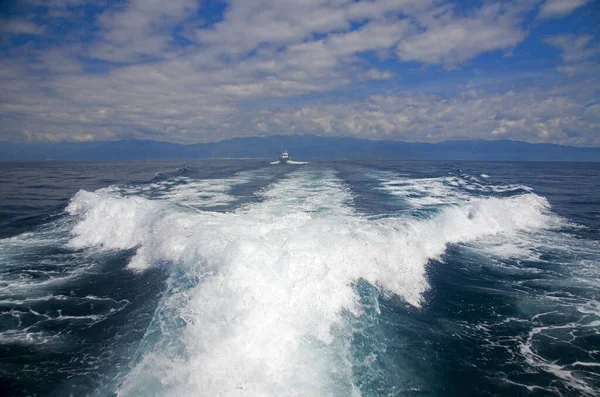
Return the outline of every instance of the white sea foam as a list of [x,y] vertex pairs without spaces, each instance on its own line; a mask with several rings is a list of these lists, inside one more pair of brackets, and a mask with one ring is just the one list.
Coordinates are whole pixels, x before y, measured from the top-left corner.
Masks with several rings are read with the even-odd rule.
[[47,345],[55,345],[60,343],[61,335],[57,333],[52,334],[39,331],[37,332],[33,332],[27,329],[22,330],[8,330],[0,333],[0,345],[10,345],[14,344],[30,346],[40,348]]
[[[436,206],[442,204],[460,203],[476,199],[479,194],[484,194],[514,192],[520,193],[533,191],[529,186],[515,184],[503,185],[490,184],[476,177],[467,175],[456,175],[443,177],[425,178],[413,178],[385,171],[370,172],[370,176],[378,180],[382,189],[392,195],[397,196],[405,200],[414,207]],[[481,178],[488,178],[484,173]]]
[[266,177],[262,170],[254,170],[252,171],[242,171],[228,178],[202,179],[196,179],[182,176],[148,184],[132,186],[112,186],[102,190],[108,193],[119,196],[146,196],[152,194],[152,198],[156,200],[162,200],[172,202],[191,207],[203,209],[227,205],[237,202],[239,198],[231,193],[231,189],[235,186],[249,182],[249,181]]
[[463,183],[458,177],[426,178],[413,178],[396,176],[391,173],[379,173],[379,175],[373,175],[380,181],[381,189],[393,195],[400,197],[416,207],[462,202],[470,200],[471,196],[465,192],[458,189]]
[[[508,234],[546,227],[549,221],[547,200],[532,193],[503,199],[475,199],[445,208],[431,219],[393,218],[369,220],[352,211],[350,192],[332,171],[297,170],[261,193],[264,200],[231,213],[189,212],[170,204],[136,197],[117,197],[106,192],[78,192],[66,210],[78,219],[69,244],[76,248],[94,246],[109,249],[139,248],[130,264],[132,268],[142,269],[155,263],[168,262],[196,273],[201,281],[192,289],[167,298],[165,305],[179,302],[173,309],[186,325],[179,338],[147,353],[122,386],[119,395],[259,395],[264,396],[359,395],[352,379],[348,354],[350,341],[344,318],[361,311],[352,283],[361,278],[419,307],[423,293],[428,287],[424,269],[429,259],[440,257],[448,244],[475,240],[489,235]],[[185,353],[174,353],[181,344]]]
[[[308,164],[308,162],[298,161],[289,160],[288,159],[287,164],[295,165],[299,165]],[[281,164],[281,162],[279,161],[274,161],[269,163],[272,165]]]
[[75,265],[72,256],[66,255],[48,256],[43,254],[57,246],[61,246],[68,243],[70,222],[63,220],[46,225],[44,229],[34,232],[29,232],[8,238],[0,240],[0,294],[7,296],[20,296],[25,293],[29,297],[33,294],[41,293],[48,288],[66,281],[76,279],[87,271],[94,264],[87,260],[78,261]]
[[235,197],[228,192],[233,184],[232,181],[220,180],[200,180],[194,181],[186,178],[184,183],[174,186],[160,195],[160,199],[181,203],[195,207],[224,205],[236,201]]
[[587,327],[596,330],[600,328],[600,321],[593,321],[586,324],[581,322],[550,326],[544,326],[534,327],[530,332],[525,342],[520,345],[520,352],[530,366],[552,374],[563,381],[572,390],[576,391],[585,396],[597,396],[597,390],[592,386],[594,381],[598,380],[597,374],[589,373],[591,379],[587,381],[576,373],[578,366],[594,366],[596,363],[583,363],[579,361],[569,364],[561,365],[552,360],[548,360],[538,353],[536,346],[536,338],[547,338],[558,339],[552,336],[552,332],[561,331],[570,336],[572,341],[578,338],[574,335]]

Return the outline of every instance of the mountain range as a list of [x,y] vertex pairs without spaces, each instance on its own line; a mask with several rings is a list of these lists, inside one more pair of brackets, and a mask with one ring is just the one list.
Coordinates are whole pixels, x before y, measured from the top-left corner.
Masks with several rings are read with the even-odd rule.
[[285,136],[274,136],[238,138],[211,143],[184,144],[147,140],[127,140],[103,142],[3,143],[0,147],[0,161],[43,161],[48,160],[81,161],[130,160],[171,159],[240,158],[253,158],[276,159],[283,148],[288,149],[293,160],[338,159],[390,159],[423,160],[520,161],[566,161],[595,162],[600,161],[600,148],[575,147],[552,144],[533,144],[519,141],[505,140],[460,140],[431,143],[392,141],[380,141],[343,137],[324,137],[312,135],[297,135]]

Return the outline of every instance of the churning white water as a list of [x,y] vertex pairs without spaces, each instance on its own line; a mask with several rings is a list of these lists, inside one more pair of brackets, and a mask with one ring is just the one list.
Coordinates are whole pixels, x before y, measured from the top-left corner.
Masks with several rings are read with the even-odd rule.
[[[532,193],[505,198],[473,198],[461,201],[456,196],[432,217],[425,219],[403,216],[373,220],[353,211],[351,191],[332,170],[298,169],[259,193],[262,201],[225,213],[193,210],[174,201],[127,197],[107,189],[94,192],[80,191],[72,200],[66,211],[78,218],[68,245],[75,248],[94,247],[104,250],[138,249],[128,265],[136,272],[152,266],[169,266],[173,275],[184,273],[191,284],[180,286],[173,279],[153,322],[159,336],[148,347],[117,393],[121,396],[155,395],[174,396],[342,396],[361,395],[353,379],[350,347],[353,331],[348,319],[359,315],[362,309],[354,285],[361,279],[418,307],[428,286],[425,272],[428,261],[443,254],[448,244],[473,241],[493,235],[499,237],[549,226],[551,219],[547,200]],[[229,200],[223,188],[203,189],[216,192],[211,198]],[[423,194],[415,184],[409,197],[421,204]],[[389,182],[384,188],[398,191],[398,184]]]

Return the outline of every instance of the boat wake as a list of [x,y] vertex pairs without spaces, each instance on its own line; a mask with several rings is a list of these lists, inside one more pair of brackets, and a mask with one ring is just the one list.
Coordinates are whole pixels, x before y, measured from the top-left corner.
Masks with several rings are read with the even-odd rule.
[[495,167],[454,174],[438,168],[432,176],[415,167],[397,172],[341,162],[293,167],[248,167],[238,162],[222,162],[147,179],[75,193],[62,213],[36,229],[0,241],[0,342],[9,360],[25,360],[19,371],[14,364],[0,366],[0,373],[14,372],[15,389],[24,395],[213,396],[285,396],[476,395],[482,390],[493,396],[533,393],[558,396],[598,395],[600,380],[599,353],[600,301],[597,265],[600,252],[596,239],[587,237],[585,228],[553,212],[547,199]]
[[353,194],[332,170],[306,170],[294,172],[261,192],[262,201],[229,213],[203,212],[190,213],[175,203],[154,201],[138,197],[123,197],[107,191],[78,192],[66,210],[77,219],[69,245],[77,249],[92,247],[103,250],[137,249],[128,266],[139,271],[154,266],[171,266],[171,287],[156,314],[151,327],[152,342],[147,341],[138,363],[122,384],[119,395],[196,395],[201,390],[204,395],[286,395],[309,396],[361,394],[354,380],[351,347],[355,320],[366,311],[356,290],[358,280],[364,280],[386,295],[396,295],[415,308],[423,305],[423,294],[428,288],[425,270],[429,260],[441,257],[449,244],[473,241],[492,235],[508,235],[549,226],[551,218],[547,200],[532,193],[503,199],[485,198],[447,207],[430,219],[417,219],[406,216],[373,220],[356,213],[352,206]]
[[[284,164],[299,165],[306,164],[310,164],[307,162],[297,161],[289,160]],[[271,165],[282,164],[283,164],[282,162],[278,161],[274,161],[270,163]]]
[[308,164],[308,162],[299,161],[289,160],[288,159],[287,164],[297,165]]

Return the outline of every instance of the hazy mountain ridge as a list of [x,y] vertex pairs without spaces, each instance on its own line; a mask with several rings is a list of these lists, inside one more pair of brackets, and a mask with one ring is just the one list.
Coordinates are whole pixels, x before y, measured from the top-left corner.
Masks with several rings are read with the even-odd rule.
[[187,145],[174,143],[148,140],[128,140],[105,142],[86,142],[82,143],[66,142],[37,144],[33,143],[5,143],[0,146],[0,161],[87,160],[124,160],[169,159],[234,158],[255,158],[276,159],[282,147],[288,149],[293,159],[363,159],[367,158],[421,160],[467,160],[504,161],[600,161],[600,148],[589,148],[575,147],[552,144],[533,144],[519,141],[505,140],[488,141],[484,140],[461,140],[432,143],[393,141],[377,141],[344,137],[323,137],[311,135],[294,135],[292,136],[277,136],[238,138],[212,143],[191,144]]

